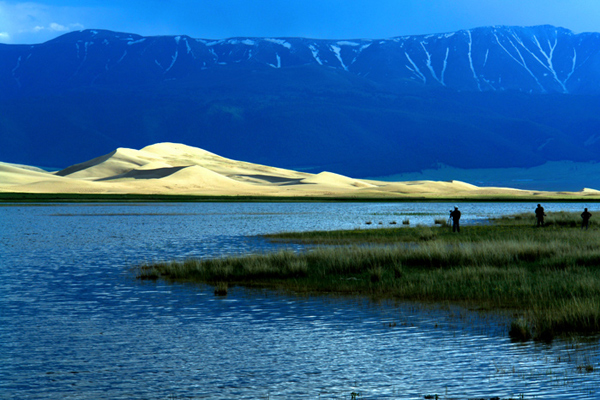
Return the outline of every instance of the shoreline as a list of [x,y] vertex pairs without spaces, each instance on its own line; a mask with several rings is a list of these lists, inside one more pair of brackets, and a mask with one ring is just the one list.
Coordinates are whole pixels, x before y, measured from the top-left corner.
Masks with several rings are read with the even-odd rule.
[[0,204],[5,203],[82,203],[91,202],[95,203],[134,202],[145,202],[149,203],[166,202],[290,202],[358,202],[362,203],[375,202],[406,203],[417,202],[464,202],[483,203],[487,202],[500,203],[536,202],[553,203],[577,203],[581,202],[594,203],[600,203],[600,196],[594,195],[584,195],[577,197],[572,195],[544,197],[538,195],[526,196],[492,196],[488,197],[476,196],[471,197],[433,196],[379,197],[357,196],[260,196],[238,195],[201,195],[179,194],[100,194],[78,193],[38,193],[0,192]]

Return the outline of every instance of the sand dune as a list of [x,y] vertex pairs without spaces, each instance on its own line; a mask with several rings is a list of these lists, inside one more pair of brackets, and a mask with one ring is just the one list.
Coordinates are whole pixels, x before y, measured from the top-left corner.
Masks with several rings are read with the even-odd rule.
[[330,185],[333,186],[351,188],[368,188],[376,187],[376,185],[337,174],[329,172],[321,172],[321,173],[302,179],[300,183],[304,184]]
[[55,173],[46,172],[37,168],[13,164],[0,163],[0,192],[53,193],[108,193],[163,194],[230,195],[263,196],[312,196],[364,198],[374,197],[387,198],[441,197],[452,198],[497,197],[575,196],[589,198],[600,198],[600,191],[587,188],[575,193],[530,191],[505,188],[478,187],[461,181],[428,181],[392,182],[357,179],[325,171],[317,175],[228,159],[202,149],[175,143],[158,143],[139,150],[119,148],[110,153],[79,164],[74,165]]
[[174,166],[163,161],[153,161],[139,167],[137,170],[152,170],[164,168],[171,168]]
[[198,165],[188,166],[189,167],[173,168],[175,169],[179,169],[171,174],[160,179],[163,183],[185,185],[194,185],[195,187],[210,188],[216,188],[231,189],[236,188],[242,190],[249,190],[253,185],[248,183],[237,181],[220,174]]
[[57,175],[78,179],[87,179],[92,180],[105,178],[125,173],[137,168],[153,162],[161,162],[161,158],[150,153],[146,154],[137,150],[123,148],[119,148],[108,154],[88,161],[83,163],[71,166],[58,172]]
[[152,167],[144,166],[130,170],[124,173],[103,178],[98,179],[97,181],[110,181],[119,180],[123,181],[136,179],[148,180],[164,179],[187,167],[159,166],[153,163]]
[[181,144],[173,143],[159,143],[145,147],[139,151],[159,155],[160,157],[173,165],[198,165],[226,176],[238,176],[242,179],[246,176],[256,176],[261,175],[267,177],[272,177],[290,179],[303,179],[312,175],[296,171],[232,160],[201,149]]
[[595,189],[585,188],[583,188],[580,192],[580,193],[585,194],[600,194],[600,191]]
[[47,173],[47,171],[37,167],[19,164],[7,163],[0,162],[0,166],[4,166],[9,167],[18,168],[30,171],[38,172]]
[[430,181],[415,181],[413,182],[388,182],[379,186],[380,191],[393,193],[413,195],[414,194],[432,194],[436,193],[443,194],[450,194],[470,192],[474,190],[479,189],[476,186],[466,183],[458,181],[440,182]]
[[46,172],[38,171],[14,165],[15,164],[0,163],[0,186],[8,185],[25,184],[35,182],[42,180],[54,178],[54,175]]

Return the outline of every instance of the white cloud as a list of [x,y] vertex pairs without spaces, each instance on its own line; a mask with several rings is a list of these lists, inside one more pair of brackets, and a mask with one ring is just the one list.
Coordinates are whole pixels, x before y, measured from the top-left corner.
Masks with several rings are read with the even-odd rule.
[[32,32],[38,32],[44,30],[52,31],[57,32],[64,32],[84,29],[83,25],[79,23],[73,23],[66,26],[53,22],[54,23],[50,23],[47,27],[41,26],[35,26],[32,30]]
[[49,29],[54,31],[61,32],[68,31],[69,29],[63,25],[58,24],[58,23],[53,22],[49,24]]
[[72,30],[81,30],[85,29],[85,26],[83,24],[77,23],[72,23],[74,24],[69,24],[69,29]]
[[0,37],[0,41],[8,43],[40,43],[53,38],[60,34],[75,30],[80,30],[85,27],[79,22],[89,10],[84,8],[64,7],[52,6],[39,3],[8,0],[0,0],[0,26],[2,30]]

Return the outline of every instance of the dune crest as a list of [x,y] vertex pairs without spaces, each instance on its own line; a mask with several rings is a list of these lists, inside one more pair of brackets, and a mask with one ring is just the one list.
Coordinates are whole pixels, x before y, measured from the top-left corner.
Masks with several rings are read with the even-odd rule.
[[591,194],[600,194],[600,191],[595,189],[587,188],[583,188],[580,192],[580,193]]
[[357,179],[325,171],[318,174],[312,174],[229,159],[202,149],[182,144],[165,142],[144,147],[140,150],[120,148],[102,156],[69,167],[55,173],[46,172],[37,168],[13,164],[0,163],[0,192],[53,193],[91,193],[171,194],[270,196],[282,196],[303,197],[310,196],[364,198],[454,198],[458,199],[494,197],[574,196],[596,198],[600,197],[600,191],[586,188],[578,192],[545,192],[500,188],[479,187],[460,181],[417,181],[393,182]]
[[47,172],[43,172],[6,163],[0,163],[0,186],[10,184],[25,184],[42,180],[57,178],[53,175]]
[[57,175],[62,176],[67,176],[71,178],[94,180],[101,179],[125,173],[137,168],[148,164],[152,162],[157,162],[162,161],[160,157],[148,153],[144,153],[140,151],[126,148],[119,148],[114,151],[106,155],[95,158],[86,162],[71,166],[58,172]]

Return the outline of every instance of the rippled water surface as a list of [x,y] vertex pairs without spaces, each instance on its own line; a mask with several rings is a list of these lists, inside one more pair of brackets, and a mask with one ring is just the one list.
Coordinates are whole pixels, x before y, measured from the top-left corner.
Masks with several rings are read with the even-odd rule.
[[[372,229],[408,218],[412,224],[432,224],[435,218],[446,218],[453,204],[419,203],[197,203],[189,204],[91,204],[11,205],[0,208],[0,399],[151,399],[176,398],[245,399],[350,399],[355,392],[362,399],[420,399],[437,394],[441,398],[484,398],[600,399],[600,357],[597,339],[555,342],[550,345],[511,343],[507,338],[505,321],[499,317],[478,315],[458,308],[423,306],[391,302],[375,303],[366,299],[331,297],[292,297],[266,290],[230,289],[228,297],[214,297],[211,287],[136,281],[130,267],[144,261],[218,256],[270,250],[275,247],[257,235],[285,231],[366,228]],[[488,217],[533,210],[534,204],[465,204],[459,204],[466,224],[482,222]],[[547,204],[546,211],[581,210],[588,204]],[[587,364],[596,368],[586,373]]]

